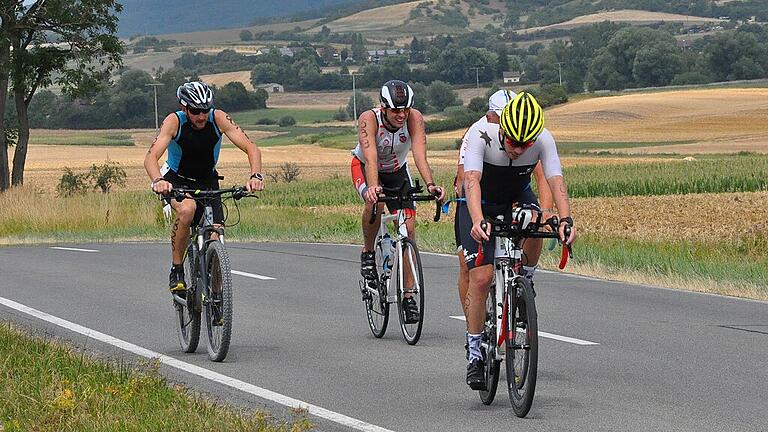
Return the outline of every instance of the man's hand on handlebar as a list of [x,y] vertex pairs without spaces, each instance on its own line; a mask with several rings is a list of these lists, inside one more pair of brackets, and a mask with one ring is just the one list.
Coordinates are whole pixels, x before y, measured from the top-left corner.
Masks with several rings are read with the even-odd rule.
[[378,186],[373,187],[368,187],[364,193],[364,198],[367,203],[374,204],[378,201],[379,196],[382,192],[382,187]]
[[264,181],[253,177],[248,180],[249,181],[245,184],[245,188],[250,194],[250,192],[261,191],[265,189]]
[[173,188],[172,184],[164,179],[161,178],[151,183],[151,187],[152,191],[158,194],[165,195],[169,193]]
[[443,201],[445,197],[445,192],[443,187],[430,184],[427,188],[428,193],[429,193],[435,196],[437,200],[438,201],[442,202]]
[[576,232],[575,228],[572,223],[572,220],[569,224],[568,218],[562,218],[559,225],[558,229],[559,233],[560,241],[566,245],[571,245],[576,237]]
[[479,242],[484,242],[489,240],[490,236],[490,232],[491,226],[485,220],[481,220],[476,223],[473,223],[472,228],[470,233],[473,239]]

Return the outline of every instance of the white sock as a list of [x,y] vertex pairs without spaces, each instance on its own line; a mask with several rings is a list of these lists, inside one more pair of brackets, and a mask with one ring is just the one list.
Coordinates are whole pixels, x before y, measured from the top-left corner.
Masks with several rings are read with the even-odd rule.
[[467,337],[469,346],[469,363],[475,359],[482,360],[482,353],[480,348],[482,338],[482,334],[473,334],[467,333]]
[[532,280],[536,269],[538,267],[534,266],[532,267],[530,266],[523,266],[523,270],[522,275],[527,278],[527,279]]

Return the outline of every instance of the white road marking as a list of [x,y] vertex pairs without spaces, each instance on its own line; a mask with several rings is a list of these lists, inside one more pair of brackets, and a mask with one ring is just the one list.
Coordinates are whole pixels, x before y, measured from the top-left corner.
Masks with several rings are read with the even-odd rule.
[[[585,346],[590,346],[599,345],[599,343],[578,339],[559,335],[541,331],[539,331],[538,335],[545,338],[548,338],[570,343]],[[463,316],[448,316],[450,318],[462,321],[466,321],[466,318]]]
[[88,252],[99,252],[98,250],[88,249],[79,248],[63,247],[49,247],[52,249],[69,251]]
[[393,432],[387,429],[338,413],[254,385],[159,353],[54,316],[7,299],[0,297],[0,304],[82,335],[111,345],[140,356],[157,360],[164,364],[201,377],[288,407],[305,409],[312,415],[364,432]]
[[263,280],[275,280],[275,278],[256,274],[239,271],[235,270],[231,270],[231,273],[234,274],[251,278]]

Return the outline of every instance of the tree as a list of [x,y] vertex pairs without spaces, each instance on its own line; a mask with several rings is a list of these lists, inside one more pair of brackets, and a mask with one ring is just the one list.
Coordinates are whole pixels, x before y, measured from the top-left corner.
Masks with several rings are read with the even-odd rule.
[[[347,111],[350,117],[357,119],[361,113],[374,107],[374,102],[372,98],[366,94],[356,89],[355,98],[350,97],[347,105]],[[355,105],[356,107],[356,113],[355,110]]]
[[452,90],[451,86],[447,83],[442,81],[436,80],[431,83],[427,88],[427,96],[429,101],[429,105],[439,112],[444,110],[447,106],[461,105],[461,103],[456,92]]
[[239,33],[239,37],[241,41],[252,41],[253,39],[253,34],[250,30],[244,29]]
[[[106,83],[110,73],[122,63],[123,46],[116,35],[118,24],[117,16],[122,10],[122,6],[114,0],[37,0],[31,3],[20,0],[5,0],[0,11],[0,65],[0,100],[5,101],[7,85],[2,84],[10,78],[19,125],[19,138],[15,151],[11,182],[14,186],[23,184],[23,176],[29,138],[29,127],[28,108],[37,90],[55,83],[61,86],[64,93],[74,97],[92,94]],[[7,146],[3,137],[0,149],[4,155],[0,160],[0,191],[8,188],[8,171]],[[0,101],[0,119],[5,116],[5,103]],[[12,55],[6,51],[12,47]]]

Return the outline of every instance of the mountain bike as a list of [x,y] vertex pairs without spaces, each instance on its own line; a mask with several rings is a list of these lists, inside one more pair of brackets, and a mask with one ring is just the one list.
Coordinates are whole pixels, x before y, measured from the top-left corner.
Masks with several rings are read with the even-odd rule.
[[177,318],[177,330],[180,344],[183,351],[189,353],[196,352],[199,343],[201,324],[201,315],[204,310],[208,341],[208,356],[213,361],[219,362],[223,361],[229,350],[232,329],[233,313],[233,298],[230,260],[224,244],[224,228],[214,226],[211,199],[222,196],[223,202],[228,199],[237,200],[250,195],[243,186],[217,190],[205,190],[174,188],[167,196],[178,201],[191,198],[204,206],[203,214],[196,226],[190,231],[191,237],[190,243],[185,252],[183,261],[186,289],[183,294],[173,293],[173,303]]
[[[505,360],[508,391],[513,410],[518,417],[525,417],[531,408],[536,384],[538,360],[538,329],[535,293],[531,281],[521,275],[523,251],[522,246],[526,238],[558,238],[558,217],[554,216],[541,222],[541,210],[533,205],[526,205],[513,209],[510,222],[505,221],[503,215],[482,223],[481,228],[491,227],[491,236],[496,237],[494,256],[494,277],[486,304],[486,314],[481,345],[485,358],[486,389],[478,391],[483,404],[489,405],[493,402],[497,389],[501,362]],[[563,269],[572,253],[570,245],[564,245],[559,268]],[[478,247],[477,265],[483,261],[482,247]],[[566,227],[566,237],[570,236],[570,227]],[[542,232],[541,228],[550,228]]]
[[[388,326],[390,304],[397,303],[401,333],[408,345],[414,345],[418,342],[422,330],[424,314],[424,281],[420,256],[415,241],[407,236],[405,211],[401,209],[391,214],[382,214],[379,228],[374,244],[376,268],[379,276],[377,281],[360,280],[359,284],[365,306],[368,323],[372,333],[377,338],[383,337]],[[423,194],[423,190],[417,179],[413,187],[407,182],[400,188],[383,188],[382,193],[373,207],[369,223],[374,223],[378,210],[378,203],[396,202],[401,208],[403,203],[414,201],[425,201],[436,200],[435,196],[430,194]],[[419,307],[418,320],[408,321],[402,304],[404,297],[413,297]],[[433,220],[437,222],[440,216],[441,204],[436,201],[436,212]],[[390,235],[388,226],[389,222],[394,222],[394,236]],[[408,276],[412,277],[413,283],[411,287],[405,287]]]

